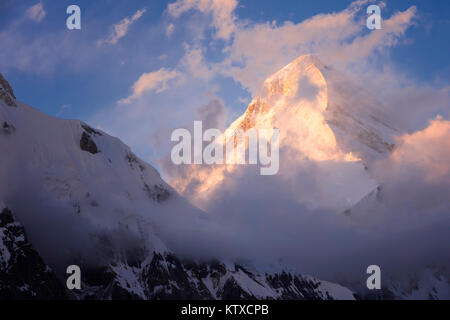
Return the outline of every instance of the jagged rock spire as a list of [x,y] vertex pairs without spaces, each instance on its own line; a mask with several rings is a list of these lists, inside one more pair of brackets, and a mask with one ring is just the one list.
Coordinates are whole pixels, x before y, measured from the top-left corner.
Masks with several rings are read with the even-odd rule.
[[12,89],[9,83],[8,82],[0,72],[0,100],[5,102],[8,106],[15,107],[17,106],[16,102],[16,98]]

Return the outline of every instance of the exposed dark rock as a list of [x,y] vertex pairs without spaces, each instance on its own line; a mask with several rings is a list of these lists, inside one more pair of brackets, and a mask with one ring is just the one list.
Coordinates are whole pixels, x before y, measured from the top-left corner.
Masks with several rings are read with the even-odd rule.
[[73,203],[73,208],[74,208],[76,213],[79,214],[81,213],[81,207],[80,203],[75,203],[74,205]]
[[102,136],[103,134],[99,131],[94,129],[87,125],[83,124],[81,125],[84,130],[89,134],[98,135]]
[[0,214],[0,300],[11,299],[67,299],[67,295],[65,289],[57,278],[54,272],[48,267],[35,249],[31,245],[28,241],[25,231],[22,225],[16,221],[10,210],[4,208]]
[[15,103],[16,98],[11,87],[6,79],[5,79],[1,73],[0,74],[0,100],[2,100],[9,106],[13,107],[17,107],[16,101]]
[[99,205],[97,201],[96,200],[92,200],[90,203],[91,206],[94,207],[98,207]]
[[146,280],[148,294],[152,296],[152,299],[212,299],[212,297],[204,284],[200,282],[195,283],[192,278],[186,271],[180,260],[173,255],[169,254],[164,256],[160,254],[155,254],[150,264],[144,269],[143,273]]
[[85,151],[89,152],[93,154],[97,154],[99,152],[97,146],[90,135],[88,133],[84,132],[83,131],[80,141],[80,148]]
[[[332,299],[329,293],[320,289],[320,281],[288,273],[256,275],[239,265],[229,270],[224,264],[217,261],[202,263],[182,260],[172,253],[137,253],[103,266],[95,266],[78,263],[82,271],[82,281],[81,290],[66,291],[62,280],[58,279],[53,271],[47,266],[39,255],[28,242],[24,229],[15,219],[9,210],[5,209],[0,214],[0,299],[63,299],[72,298],[90,300],[108,299],[121,300],[149,299],[170,300],[199,300],[222,299],[228,300],[281,299]],[[268,296],[257,296],[247,289],[250,283],[254,286],[267,288]]]
[[[236,265],[233,270],[229,270],[225,265],[219,262],[199,263],[184,261],[171,253],[153,253],[152,258],[142,260],[132,266],[128,264],[114,264],[108,267],[91,269],[84,267],[83,290],[79,298],[86,299],[123,299],[178,300],[208,300],[212,299],[235,300],[277,299],[314,300],[333,299],[329,292],[321,289],[321,281],[284,272],[277,274],[258,276],[240,266]],[[259,286],[267,288],[267,296],[257,296],[247,289],[250,282],[252,286]],[[127,269],[126,276],[122,277],[119,270]],[[243,278],[243,272],[248,278],[243,283],[238,280]],[[260,283],[257,279],[262,279],[265,283]],[[134,279],[131,284],[130,279]]]
[[[383,287],[379,290],[368,290],[361,293],[361,294],[362,295],[357,297],[364,300],[396,300],[396,297],[394,293],[390,290],[387,288]],[[433,298],[429,297],[429,300],[434,300]]]
[[145,169],[145,168],[143,165],[134,154],[130,153],[127,153],[125,157],[125,158],[129,164],[132,169],[134,169],[136,165],[142,173]]
[[16,129],[13,125],[8,123],[9,122],[4,121],[2,127],[2,131],[0,132],[2,132],[6,135],[12,134]]
[[222,290],[220,290],[218,294],[222,300],[255,300],[256,298],[251,296],[251,295],[243,290],[238,284],[234,278],[229,278],[225,283]]
[[148,184],[144,183],[144,189],[147,193],[150,198],[155,201],[159,203],[166,201],[170,196],[170,191],[165,188],[162,184],[157,185],[153,185],[153,187],[149,187]]
[[100,131],[96,130],[85,124],[81,124],[81,126],[84,130],[81,137],[80,142],[80,148],[85,151],[89,152],[93,154],[96,154],[100,152],[92,137],[93,136],[97,135],[101,136],[103,135]]

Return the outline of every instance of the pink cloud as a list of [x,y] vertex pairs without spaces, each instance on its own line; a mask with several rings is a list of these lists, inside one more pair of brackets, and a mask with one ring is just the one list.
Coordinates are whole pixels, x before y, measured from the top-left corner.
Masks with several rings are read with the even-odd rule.
[[157,93],[161,93],[169,88],[169,82],[181,77],[181,74],[174,70],[170,70],[163,68],[156,71],[151,72],[142,74],[137,81],[133,84],[132,89],[132,94],[128,97],[119,101],[119,104],[128,104],[142,96],[144,92],[150,91],[154,91]]
[[206,14],[212,15],[213,19],[213,24],[216,30],[216,37],[223,39],[229,39],[234,31],[236,18],[233,12],[238,4],[236,0],[179,0],[168,5],[168,11],[170,15],[176,18],[188,11],[194,9],[198,10]]
[[105,43],[114,45],[115,44],[122,38],[127,34],[130,27],[133,24],[139,19],[140,19],[145,12],[146,12],[146,8],[144,8],[139,10],[130,17],[127,17],[122,20],[118,23],[114,25],[107,39],[103,40],[99,40],[97,43],[99,46]]
[[27,9],[26,14],[26,15],[29,19],[34,21],[36,22],[40,22],[44,19],[46,15],[46,11],[45,11],[42,3],[40,2]]
[[424,180],[429,183],[435,183],[440,181],[450,183],[450,121],[445,120],[438,116],[436,119],[430,121],[429,126],[423,130],[404,135],[398,138],[398,145],[392,154],[390,160],[390,166],[396,174],[400,174],[406,171],[411,172],[415,172],[419,171],[423,173]]

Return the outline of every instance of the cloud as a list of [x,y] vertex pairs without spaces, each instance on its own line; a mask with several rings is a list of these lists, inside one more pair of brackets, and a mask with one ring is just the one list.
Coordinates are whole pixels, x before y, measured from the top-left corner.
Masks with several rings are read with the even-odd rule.
[[133,84],[132,89],[132,94],[128,97],[119,101],[119,104],[128,104],[137,99],[141,97],[144,92],[150,91],[154,91],[157,93],[161,93],[169,88],[169,82],[182,77],[182,74],[174,70],[170,70],[163,68],[159,69],[159,70],[147,73],[142,74],[137,81]]
[[[370,57],[384,52],[397,44],[399,40],[418,18],[417,10],[414,5],[404,11],[395,13],[390,17],[383,17],[383,29],[372,32],[367,31],[365,9],[369,1],[355,1],[342,11],[326,14],[319,14],[298,23],[287,21],[280,23],[275,22],[256,23],[238,20],[234,12],[237,5],[237,1],[189,0],[180,0],[167,6],[170,15],[176,18],[190,10],[196,10],[213,17],[213,27],[217,30],[216,38],[230,40],[222,51],[224,59],[212,62],[200,58],[199,52],[207,50],[198,45],[197,41],[188,57],[197,62],[196,67],[203,70],[213,70],[217,74],[231,77],[252,93],[256,93],[267,76],[277,71],[300,55],[307,54],[315,54],[328,64],[346,69],[348,64],[365,64]],[[384,7],[384,3],[379,4]]]
[[175,28],[174,24],[171,24],[167,27],[166,32],[166,36],[170,38],[175,29]]
[[[449,145],[450,137],[448,121],[436,117],[423,131],[416,129],[441,110],[447,118],[450,99],[448,87],[435,88],[414,79],[409,79],[393,66],[389,57],[389,50],[400,43],[408,30],[415,25],[418,14],[415,6],[383,18],[383,30],[368,31],[365,22],[365,6],[369,1],[356,1],[343,11],[316,15],[299,23],[287,22],[245,23],[237,20],[232,10],[227,13],[233,25],[225,37],[215,37],[230,40],[223,50],[223,60],[208,61],[203,53],[215,47],[210,42],[202,48],[197,41],[185,46],[185,54],[179,64],[194,77],[210,82],[218,74],[231,77],[252,93],[257,93],[266,78],[302,54],[312,53],[319,55],[326,64],[343,71],[382,102],[398,130],[397,146],[391,155],[372,163],[368,171],[380,186],[379,190],[353,208],[349,216],[324,207],[312,207],[308,203],[329,201],[326,189],[335,182],[334,176],[347,175],[346,165],[335,161],[316,163],[312,161],[289,161],[289,150],[280,150],[280,174],[270,177],[260,177],[256,167],[231,171],[218,170],[225,178],[209,197],[205,209],[230,235],[215,252],[256,264],[263,259],[265,265],[277,264],[279,260],[295,269],[334,280],[345,278],[350,281],[361,281],[369,264],[378,263],[389,274],[407,278],[411,273],[431,265],[438,265],[450,261],[449,251],[450,203]],[[216,180],[215,167],[173,166],[167,157],[161,160],[161,167],[177,190],[181,184],[187,199],[195,200],[200,182]],[[211,15],[214,1],[178,1],[168,7],[169,13],[175,18],[192,9]],[[348,184],[358,189],[359,178],[356,174],[347,176]],[[212,22],[216,32],[220,29],[217,22]]]
[[[437,118],[427,128],[408,135],[398,136],[398,148],[389,158],[379,160],[372,170],[381,186],[377,194],[367,198],[347,215],[322,208],[312,209],[298,201],[298,197],[314,197],[329,184],[336,170],[325,171],[312,161],[296,162],[296,168],[282,160],[280,171],[288,174],[293,178],[286,182],[282,175],[261,177],[256,170],[237,170],[231,173],[214,195],[207,212],[220,224],[227,235],[214,251],[228,259],[248,263],[253,266],[275,266],[279,265],[334,281],[342,281],[349,285],[364,284],[365,268],[371,264],[380,264],[386,279],[393,275],[395,281],[408,280],[413,274],[431,266],[440,266],[450,261],[450,204],[448,197],[450,190],[449,150],[450,132],[450,122]],[[351,184],[357,183],[357,178],[350,177]]]
[[46,15],[46,11],[45,11],[42,3],[40,2],[39,2],[26,10],[26,16],[31,20],[36,22],[40,22],[44,19]]
[[60,117],[66,112],[71,110],[71,105],[69,104],[64,104],[60,106],[59,110],[56,114],[56,117]]
[[[155,91],[157,94],[169,89],[169,82],[175,83],[177,79],[182,80],[188,75],[196,79],[207,80],[214,76],[214,71],[209,68],[204,62],[202,51],[200,48],[190,46],[185,43],[185,54],[181,60],[177,69],[173,69],[171,70],[163,68],[157,71],[142,74],[138,80],[132,85],[132,94],[128,97],[119,101],[119,104],[127,104],[141,97],[144,92],[149,91]],[[168,57],[165,53],[157,58],[163,60]]]
[[19,26],[12,24],[8,29],[0,30],[0,42],[2,45],[0,48],[0,68],[4,70],[17,69],[23,72],[43,74],[51,72],[59,65],[65,63],[64,68],[78,69],[81,66],[89,65],[93,58],[96,57],[94,49],[90,43],[86,42],[77,41],[72,34],[65,32],[63,27],[52,32],[46,32],[38,34],[22,31]]
[[[184,54],[175,67],[158,72],[144,73],[132,88],[132,93],[128,98],[122,99],[120,103],[127,103],[140,98],[139,103],[145,105],[153,104],[146,96],[142,98],[142,92],[151,91],[158,93],[165,91],[174,97],[185,93],[188,85],[195,83],[207,91],[211,85],[216,85],[223,76],[231,78],[252,93],[258,92],[267,76],[277,71],[300,55],[310,53],[317,54],[325,64],[333,66],[337,69],[346,71],[356,83],[364,83],[364,87],[388,106],[391,116],[395,118],[400,132],[404,132],[405,127],[417,128],[417,122],[433,117],[431,104],[435,110],[444,108],[449,100],[447,93],[432,87],[425,90],[421,84],[410,80],[405,87],[406,79],[398,70],[388,69],[390,58],[385,53],[399,42],[409,28],[413,25],[418,14],[415,7],[396,13],[390,17],[384,17],[383,30],[368,31],[365,22],[367,1],[356,1],[344,10],[327,14],[319,14],[298,23],[288,21],[280,23],[272,22],[254,23],[250,21],[241,21],[234,15],[235,2],[183,0],[168,5],[168,11],[171,16],[176,18],[190,10],[197,10],[209,15],[216,11],[226,11],[231,18],[225,20],[233,23],[229,39],[219,54],[213,55],[216,49],[214,39],[203,46],[198,40],[199,35],[195,33],[192,43],[183,43]],[[175,82],[176,90],[171,90],[171,82],[177,79],[188,79],[182,84]],[[380,56],[383,60],[383,68],[371,63],[372,60],[379,61]],[[199,105],[189,106],[187,101],[183,103],[183,109],[195,109]],[[134,123],[130,123],[128,133],[138,129]],[[134,112],[142,111],[142,118],[147,116],[146,110],[142,108]],[[409,99],[411,92],[421,99]],[[405,112],[408,107],[415,108],[416,112]],[[229,9],[217,9],[222,5]],[[160,59],[169,57],[165,53]],[[212,28],[217,30],[217,26],[213,23]],[[201,96],[205,92],[196,92]]]
[[388,163],[381,162],[384,167],[383,173],[389,166],[390,175],[381,177],[384,179],[397,180],[413,172],[415,176],[420,175],[422,178],[421,184],[434,184],[439,183],[450,184],[450,121],[445,120],[439,116],[433,120],[431,120],[428,127],[421,131],[417,131],[411,134],[405,134],[397,139],[397,146],[391,156]]
[[377,63],[363,67],[349,68],[347,74],[351,74],[354,80],[365,85],[364,86],[384,104],[379,107],[385,109],[385,113],[389,115],[389,118],[399,132],[413,132],[427,125],[428,120],[435,117],[440,114],[445,118],[450,118],[450,85],[447,83],[441,83],[433,85],[407,76],[398,70],[392,63],[384,62],[382,67]]
[[145,12],[146,12],[146,8],[144,8],[139,10],[130,17],[127,17],[122,20],[118,23],[114,25],[113,26],[111,31],[107,39],[103,40],[99,40],[97,43],[98,47],[105,43],[113,45],[117,43],[120,39],[126,36],[131,25],[135,23],[138,19],[140,19]]
[[[44,32],[40,30],[31,31],[25,22],[30,20],[29,16],[38,19],[42,18],[43,5],[39,3],[28,10],[29,14],[15,18],[4,28],[0,30],[0,41],[2,45],[0,49],[0,66],[1,70],[17,69],[24,72],[41,74],[50,73],[63,67],[67,71],[74,71],[78,73],[89,69],[90,71],[110,68],[130,59],[125,57],[115,50],[99,50],[93,43],[99,46],[116,43],[129,32],[130,26],[140,18],[146,12],[145,8],[137,11],[133,16],[124,19],[113,28],[107,39],[98,40],[102,35],[102,27],[108,23],[108,17],[106,16],[90,21],[90,27],[83,31],[83,37],[78,37],[75,33],[67,32],[67,28],[50,28]],[[153,39],[150,37],[138,42],[139,46],[147,45]],[[133,60],[138,60],[137,54],[148,57],[148,52],[139,51],[133,56]],[[115,68],[110,70],[115,73]],[[155,29],[161,27],[155,25]]]
[[266,77],[279,69],[300,55],[312,53],[321,57],[327,64],[342,66],[349,63],[357,63],[382,50],[394,46],[398,40],[413,23],[416,13],[416,8],[412,7],[383,20],[383,29],[375,32],[367,32],[364,19],[359,17],[357,13],[363,10],[362,4],[358,2],[339,12],[330,14],[319,14],[299,23],[285,22],[279,25],[274,22],[270,23],[262,23],[239,27],[235,34],[234,40],[227,50],[228,56],[223,62],[222,72],[231,76],[254,94]]
[[212,15],[213,23],[216,30],[216,37],[222,39],[228,40],[232,35],[235,29],[235,24],[236,18],[234,14],[234,11],[238,3],[236,0],[179,0],[168,5],[168,11],[171,16],[177,18],[186,12],[193,9],[198,10],[206,14]]
[[202,120],[203,129],[205,130],[211,128],[215,128],[221,130],[225,130],[226,118],[227,120],[226,113],[227,111],[222,101],[216,97],[212,96],[209,102],[205,105],[197,109],[198,119]]
[[[215,76],[226,75],[252,92],[257,92],[267,77],[301,55],[311,53],[319,55],[324,63],[342,71],[384,103],[399,132],[396,147],[392,155],[372,163],[368,171],[380,186],[379,190],[354,207],[348,216],[324,207],[311,207],[310,202],[321,203],[329,200],[327,192],[340,175],[347,177],[348,185],[358,190],[359,172],[348,176],[347,165],[336,161],[288,161],[289,150],[280,150],[280,174],[262,177],[256,167],[228,172],[221,171],[226,177],[208,200],[208,215],[221,225],[223,234],[207,242],[213,252],[231,259],[267,266],[281,262],[299,272],[305,272],[333,280],[345,279],[362,283],[367,265],[377,263],[388,273],[397,272],[404,276],[426,266],[450,261],[449,233],[450,221],[448,195],[450,191],[448,121],[437,118],[423,129],[423,122],[433,118],[439,110],[448,117],[449,88],[436,88],[408,78],[390,62],[389,52],[415,23],[418,14],[415,6],[384,18],[383,30],[367,31],[365,21],[365,1],[359,1],[338,12],[316,15],[299,23],[289,22],[244,23],[236,18],[233,5],[222,9],[223,19],[218,18],[219,1],[184,0],[168,5],[169,14],[175,18],[193,9],[213,16],[214,39],[202,47],[196,32],[191,43],[181,45],[184,54],[174,69],[164,69],[144,74],[132,87],[132,94],[123,101],[136,100],[131,108],[118,108],[108,116],[117,132],[142,150],[151,150],[169,143],[171,128],[189,127],[193,120],[203,119],[208,126],[222,126],[226,114],[222,101],[210,97],[203,103],[199,97],[217,82]],[[193,167],[171,166],[169,151],[159,164],[174,185],[180,181],[191,181],[183,195],[192,200],[196,195],[196,181],[214,181],[214,166],[198,170]],[[180,232],[178,247],[190,247],[192,252],[201,251],[206,244],[189,241],[190,237]],[[215,40],[227,40],[220,55],[215,55],[212,62],[208,57],[215,47]],[[189,79],[172,91],[170,82],[181,78]],[[145,91],[153,91],[153,95],[143,96]],[[341,189],[347,189],[347,184],[342,184]],[[147,146],[154,140],[156,145]]]
[[83,67],[88,67],[91,72],[93,67],[99,67],[100,63],[92,63],[92,61],[99,58],[99,50],[92,46],[93,34],[97,28],[83,31],[84,37],[77,37],[74,33],[68,32],[65,27],[59,28],[51,28],[42,32],[39,30],[30,31],[27,23],[28,19],[34,19],[34,21],[43,21],[45,13],[42,3],[39,3],[28,9],[25,15],[12,20],[10,24],[0,30],[0,42],[2,45],[0,48],[0,69],[6,70],[15,69],[28,73],[35,73],[42,74],[49,73],[61,66],[66,70],[70,69],[80,72]]
[[195,78],[199,79],[208,80],[214,76],[215,74],[214,70],[212,70],[211,66],[206,63],[203,56],[202,49],[199,47],[192,47],[186,44],[185,47],[185,54],[181,61],[181,67],[185,69],[188,72]]

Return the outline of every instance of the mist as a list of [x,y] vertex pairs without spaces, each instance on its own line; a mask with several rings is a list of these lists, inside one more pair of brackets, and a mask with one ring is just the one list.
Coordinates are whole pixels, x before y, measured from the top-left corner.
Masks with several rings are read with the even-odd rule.
[[[366,270],[369,265],[375,264],[380,266],[384,276],[399,282],[406,281],[415,274],[420,274],[425,268],[438,269],[450,276],[445,268],[450,261],[450,201],[448,197],[450,193],[450,145],[450,122],[437,118],[429,123],[428,127],[411,135],[402,135],[396,138],[396,148],[392,154],[372,162],[368,168],[370,176],[379,184],[368,196],[347,210],[336,210],[327,205],[325,196],[322,207],[320,196],[335,175],[339,175],[340,163],[318,164],[314,162],[293,160],[289,155],[290,150],[282,150],[280,156],[280,173],[274,176],[260,176],[257,166],[243,166],[226,175],[223,181],[211,194],[205,208],[209,219],[221,227],[221,233],[216,233],[206,245],[208,254],[214,251],[214,257],[227,261],[238,262],[259,271],[274,271],[287,270],[314,275],[319,278],[361,287],[367,277]],[[205,245],[197,241],[203,231],[199,229],[194,238],[187,232],[182,245],[172,243],[174,250],[206,259],[212,255],[202,255]],[[348,184],[357,183],[358,177],[347,176]],[[316,197],[314,206],[309,200]],[[184,169],[196,171],[192,167]]]

